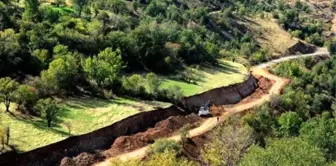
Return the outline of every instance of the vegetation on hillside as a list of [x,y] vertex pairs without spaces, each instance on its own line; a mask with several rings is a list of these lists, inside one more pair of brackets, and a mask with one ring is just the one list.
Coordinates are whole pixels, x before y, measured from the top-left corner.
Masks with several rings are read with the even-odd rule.
[[[234,62],[252,65],[271,60],[268,48],[262,48],[256,41],[253,34],[245,26],[238,23],[248,16],[263,18],[271,14],[283,28],[294,37],[298,37],[318,46],[328,45],[330,51],[335,53],[335,40],[330,40],[324,32],[329,29],[328,24],[309,16],[310,6],[304,2],[298,1],[290,5],[281,0],[226,0],[99,0],[72,0],[71,3],[61,0],[47,2],[36,0],[1,0],[0,8],[0,100],[5,106],[1,115],[0,137],[3,144],[7,133],[11,132],[14,149],[25,151],[62,139],[70,134],[81,134],[107,125],[117,120],[133,114],[142,109],[132,109],[142,100],[155,100],[178,103],[182,97],[202,92],[213,88],[243,81],[247,72],[246,68]],[[244,128],[247,123],[256,134],[252,152],[257,151],[266,156],[276,148],[281,149],[281,142],[295,143],[303,145],[312,152],[321,151],[323,158],[318,155],[315,162],[333,161],[336,150],[327,146],[336,144],[333,138],[334,122],[333,107],[336,89],[335,85],[336,65],[335,58],[318,64],[313,59],[302,62],[291,62],[277,66],[274,73],[291,78],[292,82],[281,97],[274,100],[271,105],[262,107],[260,113],[246,118],[246,123],[237,130],[244,135],[249,135],[250,128]],[[94,102],[79,108],[71,107],[58,103],[56,99],[83,95],[104,98],[110,102],[104,111],[92,111],[92,105],[98,104]],[[159,151],[164,153],[150,157],[148,163],[154,163],[166,157],[173,165],[180,161],[190,165],[184,158],[180,160],[170,151]],[[213,161],[219,164],[235,164],[240,163],[242,153],[235,154],[230,161]],[[218,144],[209,144],[207,151],[216,156],[218,152],[227,153],[227,149],[217,150]],[[26,127],[35,138],[19,133],[23,131]],[[242,160],[250,163],[256,156],[248,155]],[[134,101],[122,98],[121,107],[118,96],[130,98]],[[278,116],[271,114],[274,110],[282,114]],[[208,156],[207,161],[212,163],[213,157]],[[300,137],[291,141],[286,137]],[[238,138],[238,145],[246,140]],[[223,131],[232,130],[237,128],[224,128]],[[128,104],[127,110],[119,109]],[[59,126],[65,118],[64,127]],[[229,149],[228,144],[219,144]],[[262,151],[258,145],[267,148]],[[324,134],[328,139],[319,138]],[[271,142],[266,141],[271,136]],[[36,143],[36,139],[42,140]]]
[[[220,127],[213,133],[220,137],[212,137],[212,141],[205,147],[203,157],[208,164],[213,165],[222,165],[229,162],[238,165],[326,165],[335,163],[336,132],[335,131],[335,110],[336,66],[336,58],[332,57],[324,61],[318,58],[309,58],[302,60],[281,63],[274,68],[273,72],[281,76],[289,78],[293,81],[286,87],[282,95],[278,97],[274,96],[270,103],[256,109],[253,113],[245,115],[239,122],[237,119],[234,125],[228,125]],[[252,133],[248,134],[244,132],[246,127],[252,128]],[[230,143],[230,140],[223,141],[224,138],[228,139],[233,138],[236,143]],[[230,148],[230,155],[224,152]],[[248,138],[252,138],[252,141],[245,143]],[[222,144],[236,145],[227,147]]]

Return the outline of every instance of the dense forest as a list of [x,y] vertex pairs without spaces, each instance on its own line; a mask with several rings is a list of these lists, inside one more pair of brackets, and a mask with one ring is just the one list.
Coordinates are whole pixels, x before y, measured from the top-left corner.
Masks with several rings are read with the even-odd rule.
[[[31,0],[0,0],[0,99],[4,104],[6,113],[11,114],[11,103],[16,103],[16,110],[46,119],[49,128],[52,124],[60,108],[53,98],[85,95],[106,98],[112,98],[116,96],[126,96],[141,99],[163,101],[173,103],[178,103],[183,95],[179,87],[173,86],[164,89],[160,88],[160,75],[176,74],[191,66],[206,65],[217,65],[220,58],[250,66],[273,59],[268,47],[263,49],[246,25],[238,23],[252,17],[273,19],[294,38],[300,39],[320,47],[328,47],[332,55],[336,54],[336,41],[324,32],[330,31],[330,24],[309,15],[312,11],[311,7],[303,1],[296,1],[291,4],[281,0],[106,0],[74,0],[70,1],[60,0],[49,1]],[[173,141],[162,140],[152,145],[150,154],[144,162],[134,161],[123,163],[118,161],[111,165],[165,165],[195,165],[200,162],[212,165],[327,165],[336,163],[336,123],[335,116],[336,80],[336,58],[324,60],[312,58],[280,64],[272,70],[274,74],[292,79],[291,83],[280,97],[275,96],[270,103],[254,110],[255,114],[249,114],[239,119],[232,119],[213,132],[213,140],[206,145],[201,156],[202,161],[186,159],[181,153],[182,146]],[[234,137],[235,140],[223,141],[223,137]],[[6,133],[1,129],[0,133]]]

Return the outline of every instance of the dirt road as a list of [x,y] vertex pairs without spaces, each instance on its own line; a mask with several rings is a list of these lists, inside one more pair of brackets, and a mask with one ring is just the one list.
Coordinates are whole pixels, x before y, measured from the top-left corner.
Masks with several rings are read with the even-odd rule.
[[[240,104],[239,103],[230,108],[225,112],[223,112],[219,119],[219,123],[216,117],[207,119],[202,125],[194,129],[190,130],[190,137],[195,137],[201,135],[210,131],[219,124],[223,122],[228,118],[233,115],[244,111],[261,105],[270,100],[272,95],[280,95],[282,89],[291,81],[289,80],[272,74],[268,72],[265,68],[275,64],[281,62],[304,57],[319,56],[329,54],[327,50],[323,49],[313,54],[303,55],[298,55],[287,57],[282,58],[251,68],[252,74],[262,76],[271,80],[275,82],[269,90],[268,94],[256,100],[252,101],[248,103]],[[119,159],[123,161],[131,159],[137,159],[145,157],[148,146],[141,148],[134,151],[130,152],[114,157]],[[94,165],[96,166],[108,166],[111,158],[101,162]],[[174,136],[167,138],[178,141],[182,138],[178,135]]]
[[294,59],[309,57],[320,56],[329,56],[329,51],[325,48],[318,48],[314,53],[298,55],[294,55],[288,56],[273,60],[269,62],[268,62],[255,66],[257,68],[264,68],[272,66],[272,65],[286,61],[288,61]]

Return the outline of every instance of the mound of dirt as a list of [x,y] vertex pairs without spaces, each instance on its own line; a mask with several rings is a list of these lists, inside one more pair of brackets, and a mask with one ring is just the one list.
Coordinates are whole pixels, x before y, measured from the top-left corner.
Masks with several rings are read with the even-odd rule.
[[181,128],[185,125],[188,124],[192,125],[192,127],[196,127],[202,119],[197,115],[195,114],[189,114],[191,115],[183,116],[177,116],[171,117],[167,119],[157,123],[153,128],[151,128],[144,132],[138,133],[134,135],[130,136],[123,136],[116,139],[114,143],[109,150],[103,151],[103,155],[107,157],[112,157],[122,153],[131,151],[148,145],[154,142],[154,140],[165,137],[168,137],[174,134],[177,130]]
[[82,153],[76,157],[72,158],[66,157],[61,160],[61,162],[60,166],[89,166],[97,162],[102,160],[104,158],[98,153],[94,154],[88,153],[84,152],[86,153]]
[[285,54],[290,55],[299,54],[303,54],[312,53],[316,51],[316,46],[309,44],[305,42],[298,40],[300,41],[298,41],[288,48]]
[[[183,147],[183,153],[188,159],[193,160],[197,159],[196,160],[200,157],[201,153],[201,150],[204,148],[205,144],[211,141],[211,135],[210,133],[206,133],[196,137],[190,138],[188,140]],[[202,164],[201,162],[200,164]]]

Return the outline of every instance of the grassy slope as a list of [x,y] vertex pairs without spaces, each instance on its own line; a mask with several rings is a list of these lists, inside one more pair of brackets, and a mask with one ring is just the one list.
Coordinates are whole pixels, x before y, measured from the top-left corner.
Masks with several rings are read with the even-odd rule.
[[186,72],[182,74],[185,75],[192,81],[184,81],[180,79],[176,78],[176,76],[172,76],[165,78],[161,88],[167,88],[174,85],[180,86],[185,96],[189,96],[207,91],[216,88],[233,84],[243,82],[247,78],[248,70],[244,66],[240,64],[227,61],[221,60],[217,66],[200,66],[199,69],[192,68],[188,68]]
[[112,100],[92,99],[76,99],[70,100],[62,104],[64,108],[60,113],[59,119],[53,124],[53,128],[47,128],[45,121],[39,118],[26,117],[22,115],[5,113],[3,106],[0,111],[1,120],[2,124],[5,124],[11,128],[11,139],[10,144],[18,148],[19,151],[26,151],[34,149],[69,137],[68,131],[64,124],[69,123],[72,125],[71,134],[76,135],[86,133],[104,127],[129,116],[139,112],[140,111],[147,111],[155,109],[155,107],[166,107],[171,104],[156,102],[147,102],[125,99],[124,97]]
[[[24,115],[16,114],[10,115],[12,114],[5,113],[3,105],[0,110],[1,123],[11,126],[11,145],[14,145],[19,151],[27,151],[56,142],[69,137],[68,131],[65,125],[67,123],[71,124],[71,134],[76,135],[90,132],[97,129],[111,124],[122,119],[141,111],[147,111],[155,109],[155,107],[166,107],[171,104],[152,101],[141,101],[133,99],[118,98],[111,100],[107,100],[87,98],[88,99],[69,99],[61,104],[64,108],[60,113],[59,119],[53,124],[53,128],[50,129],[46,127],[46,122],[40,118],[32,117],[25,117]],[[243,65],[226,61],[222,61],[218,66],[202,66],[198,69],[192,68],[188,68],[187,77],[194,82],[194,84],[174,79],[173,76],[168,79],[166,77],[162,87],[163,88],[173,85],[177,85],[181,87],[185,95],[187,96],[206,91],[214,88],[236,83],[241,82],[246,78],[247,70]],[[11,110],[15,110],[13,105]]]
[[[257,41],[263,48],[267,48],[273,55],[274,56],[279,56],[284,54],[288,48],[295,44],[297,41],[296,39],[292,38],[290,34],[281,28],[273,19],[269,18],[245,18],[250,21],[243,22],[241,22],[247,26],[251,31]],[[270,17],[270,15],[266,15],[265,17]]]

